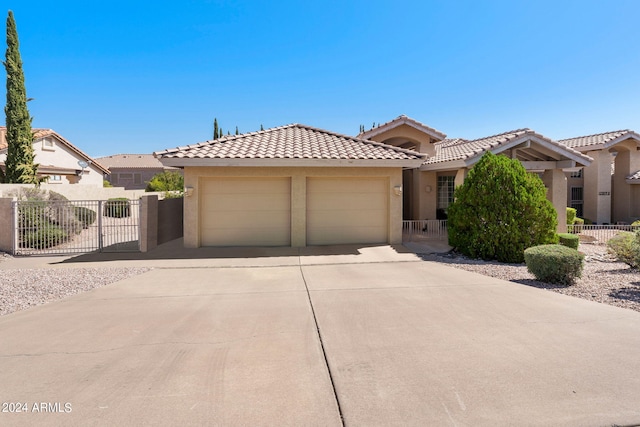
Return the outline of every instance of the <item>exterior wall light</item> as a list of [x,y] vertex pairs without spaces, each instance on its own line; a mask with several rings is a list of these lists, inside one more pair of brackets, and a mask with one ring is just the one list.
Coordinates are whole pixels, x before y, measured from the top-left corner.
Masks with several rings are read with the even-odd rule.
[[402,186],[396,186],[395,185],[394,190],[395,195],[400,196],[402,193]]
[[194,192],[194,188],[192,187],[185,187],[185,194],[187,197],[191,197],[192,196]]

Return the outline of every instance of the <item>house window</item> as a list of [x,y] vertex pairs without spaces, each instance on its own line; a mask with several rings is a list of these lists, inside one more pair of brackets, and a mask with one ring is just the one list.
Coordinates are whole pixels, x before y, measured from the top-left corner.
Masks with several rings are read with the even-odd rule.
[[52,138],[48,137],[42,140],[42,146],[43,150],[46,150],[51,151],[55,150],[55,146],[54,141]]
[[455,176],[437,176],[437,209],[446,209],[453,201],[453,196],[455,185]]
[[579,217],[583,217],[583,201],[584,203],[583,194],[583,187],[571,187],[571,198],[570,207],[576,209],[576,215]]
[[49,175],[49,177],[48,181],[51,183],[61,183],[62,181],[62,176],[60,175]]
[[570,174],[570,178],[582,178],[583,176],[583,169],[581,169],[579,170]]
[[142,183],[141,174],[139,173],[134,173],[134,184],[140,184]]

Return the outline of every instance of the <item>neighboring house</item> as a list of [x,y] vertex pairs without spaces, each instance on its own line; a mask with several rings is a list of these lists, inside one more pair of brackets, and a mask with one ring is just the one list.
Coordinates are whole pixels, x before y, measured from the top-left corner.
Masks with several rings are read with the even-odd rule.
[[590,166],[569,175],[568,180],[568,194],[567,205],[577,209],[578,216],[587,218],[598,224],[623,223],[630,223],[640,218],[640,154],[638,150],[640,146],[640,135],[630,130],[623,130],[567,139],[558,141],[593,158],[593,162]]
[[123,187],[127,190],[132,190],[145,189],[147,184],[155,175],[164,171],[181,171],[180,169],[165,166],[151,154],[118,154],[97,158],[97,160],[108,169],[110,173],[107,179],[114,186]]
[[553,204],[558,214],[559,231],[566,230],[567,181],[564,170],[576,170],[591,164],[591,158],[567,146],[528,129],[520,129],[474,140],[456,139],[447,139],[445,134],[405,116],[400,116],[394,120],[362,133],[357,137],[400,147],[414,149],[428,156],[421,166],[413,170],[405,170],[403,174],[404,198],[404,219],[446,219],[446,210],[453,199],[453,191],[455,187],[462,184],[470,168],[488,151],[518,159],[528,171],[538,173],[548,189],[547,197]]
[[427,156],[414,151],[297,124],[235,136],[226,136],[216,140],[154,153],[164,165],[184,168],[186,195],[184,202],[184,242],[186,247],[217,246],[288,246],[301,247],[310,245],[383,243],[398,244],[402,242],[402,170],[421,167]]
[[[92,185],[102,187],[104,174],[109,174],[107,169],[53,130],[49,129],[33,129],[34,135],[33,145],[35,156],[35,163],[39,164],[38,175],[48,177],[48,184],[69,184]],[[7,154],[6,127],[0,127],[0,165],[3,169]]]

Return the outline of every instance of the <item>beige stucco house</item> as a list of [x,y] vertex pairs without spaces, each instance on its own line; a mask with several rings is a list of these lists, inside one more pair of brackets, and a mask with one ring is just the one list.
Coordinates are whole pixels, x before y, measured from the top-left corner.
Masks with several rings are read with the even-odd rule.
[[181,169],[165,166],[152,154],[116,154],[95,159],[109,170],[109,175],[104,177],[113,185],[119,187],[123,187],[127,190],[144,190],[148,182],[157,174],[166,171],[176,171],[182,173]]
[[415,150],[428,156],[419,168],[403,171],[404,203],[404,219],[444,219],[448,205],[453,201],[454,188],[462,184],[469,170],[481,157],[487,151],[508,156],[521,162],[527,170],[540,175],[548,190],[547,196],[558,212],[559,231],[566,231],[566,223],[567,179],[564,171],[576,170],[590,165],[592,161],[590,157],[566,145],[548,138],[529,129],[521,129],[487,137],[472,140],[460,139],[447,139],[445,134],[406,116],[401,116],[389,122],[362,133],[358,137],[408,149]]
[[186,195],[184,201],[184,241],[186,247],[215,246],[288,246],[301,247],[309,245],[386,243],[395,244],[402,242],[402,191],[403,169],[418,169],[427,158],[425,154],[360,138],[346,136],[299,124],[294,124],[258,132],[224,137],[216,140],[154,153],[164,165],[184,168]]
[[577,209],[578,216],[586,218],[598,224],[625,223],[630,223],[640,218],[640,146],[640,135],[630,129],[599,134],[579,137],[559,141],[559,142],[592,158],[592,164],[582,170],[574,171],[568,175],[567,205]]
[[[33,145],[35,156],[35,162],[39,164],[38,175],[48,177],[48,183],[53,185],[58,184],[71,184],[88,185],[102,187],[104,174],[109,174],[107,169],[53,130],[49,129],[34,129],[34,140]],[[7,154],[6,127],[0,127],[0,165],[3,169]]]

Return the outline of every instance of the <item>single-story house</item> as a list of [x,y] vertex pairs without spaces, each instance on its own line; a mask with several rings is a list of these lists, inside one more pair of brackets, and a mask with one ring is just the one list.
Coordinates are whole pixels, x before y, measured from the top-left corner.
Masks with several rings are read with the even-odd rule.
[[97,158],[96,160],[108,169],[110,173],[104,177],[114,186],[123,187],[127,190],[142,190],[146,188],[146,184],[157,174],[166,171],[176,171],[182,173],[181,169],[165,166],[152,154],[118,154]]
[[[33,129],[34,135],[33,145],[35,156],[35,162],[39,164],[38,175],[48,177],[48,184],[71,184],[90,185],[103,187],[103,175],[109,173],[105,167],[75,146],[56,132],[50,129]],[[0,127],[0,167],[4,168],[8,147],[6,139],[6,127]]]
[[428,156],[411,150],[360,138],[347,136],[299,124],[293,124],[257,132],[223,137],[215,140],[154,153],[165,166],[184,168],[186,195],[184,201],[184,242],[186,247],[217,246],[288,246],[301,247],[310,245],[383,243],[397,244],[402,242],[402,188],[403,170],[420,168]]
[[528,171],[539,174],[548,189],[547,197],[553,204],[558,214],[559,231],[566,231],[567,180],[564,171],[573,171],[590,165],[592,161],[590,157],[566,145],[537,133],[530,129],[520,129],[473,140],[459,139],[447,139],[445,134],[404,115],[362,133],[357,138],[376,141],[390,145],[415,150],[428,156],[418,168],[403,171],[404,203],[404,219],[446,219],[446,210],[453,199],[454,188],[462,184],[470,168],[488,151],[519,160]]

